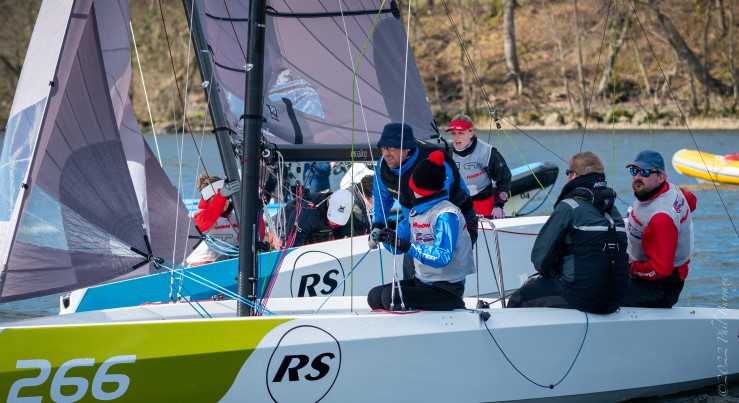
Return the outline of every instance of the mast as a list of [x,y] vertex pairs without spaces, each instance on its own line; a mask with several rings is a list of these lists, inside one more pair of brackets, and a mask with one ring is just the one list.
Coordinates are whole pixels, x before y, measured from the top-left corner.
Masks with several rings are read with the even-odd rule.
[[[218,147],[225,175],[231,180],[240,179],[236,158],[229,133],[230,129],[221,99],[217,94],[217,87],[212,54],[205,38],[197,4],[191,0],[182,0],[190,27],[192,41],[196,51],[196,58],[199,64],[202,83],[209,82],[209,84],[204,88]],[[241,201],[236,198],[232,198],[237,216],[237,221],[241,216]]]
[[[244,157],[242,161],[242,183],[240,195],[242,210],[240,217],[239,267],[238,276],[238,295],[254,303],[256,301],[257,257],[255,247],[257,227],[257,216],[259,209],[259,158],[261,154],[260,145],[262,122],[263,75],[265,40],[266,0],[251,0],[249,14],[249,30],[246,75],[244,119],[245,123],[244,142]],[[237,306],[237,316],[251,316],[256,312],[240,301]]]

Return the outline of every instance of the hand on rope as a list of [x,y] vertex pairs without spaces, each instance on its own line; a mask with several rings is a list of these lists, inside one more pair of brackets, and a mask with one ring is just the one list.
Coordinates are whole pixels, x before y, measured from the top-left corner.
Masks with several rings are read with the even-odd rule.
[[492,211],[492,218],[495,219],[501,219],[505,218],[505,214],[502,207],[495,207],[494,208]]
[[397,250],[406,253],[408,252],[411,246],[410,241],[400,237],[398,237],[396,231],[386,228],[381,230],[379,238],[381,242],[386,243],[392,246]]
[[381,232],[384,227],[384,225],[380,223],[376,223],[372,225],[372,230],[368,238],[368,244],[370,249],[377,249],[379,245],[380,241],[380,236]]

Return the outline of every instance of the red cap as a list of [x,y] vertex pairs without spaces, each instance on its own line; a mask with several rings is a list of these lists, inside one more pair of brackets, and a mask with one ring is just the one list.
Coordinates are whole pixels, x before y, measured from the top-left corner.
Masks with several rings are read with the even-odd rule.
[[452,131],[464,131],[473,127],[474,125],[471,123],[461,120],[453,120],[450,125],[448,129],[444,130],[447,132]]

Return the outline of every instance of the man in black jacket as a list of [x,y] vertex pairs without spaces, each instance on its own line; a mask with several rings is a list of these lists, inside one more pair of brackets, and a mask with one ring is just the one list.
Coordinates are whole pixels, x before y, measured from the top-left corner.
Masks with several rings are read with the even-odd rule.
[[531,260],[540,277],[534,278],[525,284],[511,296],[508,302],[508,307],[553,307],[578,309],[586,312],[606,314],[616,311],[623,300],[629,271],[625,225],[620,213],[614,205],[616,194],[612,189],[607,187],[602,159],[592,152],[583,152],[573,156],[566,171],[568,182],[564,187],[556,203],[552,214],[540,231],[531,253]]

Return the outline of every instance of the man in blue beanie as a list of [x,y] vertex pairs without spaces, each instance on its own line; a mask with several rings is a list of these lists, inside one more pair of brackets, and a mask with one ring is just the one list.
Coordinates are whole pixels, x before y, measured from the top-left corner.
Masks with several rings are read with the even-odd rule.
[[[378,247],[378,237],[381,230],[387,226],[388,219],[393,219],[389,214],[395,199],[399,202],[404,218],[408,218],[415,198],[414,194],[409,185],[409,181],[413,170],[420,161],[426,160],[431,152],[439,149],[435,146],[415,139],[411,126],[399,123],[390,123],[385,126],[377,146],[381,149],[382,155],[375,168],[373,195],[373,217],[372,232],[369,237],[370,248],[374,249]],[[448,190],[450,202],[459,207],[464,216],[473,246],[477,238],[477,214],[474,209],[472,201],[453,160],[448,154],[444,152],[445,160],[444,167],[446,171],[446,178],[444,182],[444,189]],[[403,266],[404,278],[409,279],[413,278],[414,267],[412,258],[405,257]]]

